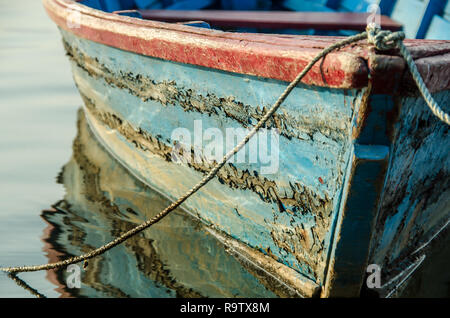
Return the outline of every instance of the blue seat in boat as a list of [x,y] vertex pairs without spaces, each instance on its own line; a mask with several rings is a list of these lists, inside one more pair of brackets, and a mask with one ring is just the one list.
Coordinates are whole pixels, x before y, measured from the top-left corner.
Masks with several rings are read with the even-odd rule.
[[[281,10],[327,12],[366,12],[369,6],[374,3],[380,6],[381,14],[388,16],[404,25],[407,37],[412,38],[450,39],[450,5],[448,0],[84,0],[80,3],[109,12],[122,10],[139,9],[196,10],[208,9],[239,10]],[[330,31],[305,30],[301,32],[297,30],[284,30],[284,33],[323,34],[339,34],[348,35],[355,32],[338,30]],[[241,28],[237,31],[264,32],[270,32],[270,30],[245,29]]]

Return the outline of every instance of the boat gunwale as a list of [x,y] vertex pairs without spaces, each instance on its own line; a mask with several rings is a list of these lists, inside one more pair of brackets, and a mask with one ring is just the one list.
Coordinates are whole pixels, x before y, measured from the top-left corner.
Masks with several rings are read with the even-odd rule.
[[[223,71],[284,81],[292,81],[311,59],[325,48],[343,37],[278,35],[243,33],[236,33],[200,28],[178,24],[138,19],[105,12],[88,7],[73,0],[43,0],[45,9],[58,26],[83,38],[106,45],[139,54],[171,61],[205,67]],[[404,61],[394,51],[387,54],[377,54],[372,47],[363,42],[330,54],[322,62],[317,64],[303,80],[305,84],[325,87],[345,89],[360,89],[368,86],[370,80],[375,92],[386,94],[405,94],[404,82],[408,82],[407,87],[411,90],[411,82],[405,68]],[[418,63],[418,67],[430,91],[435,92],[450,89],[450,81],[444,79],[450,70],[450,41],[438,40],[406,40],[405,43]],[[77,10],[81,15],[79,28],[69,27],[69,15]]]

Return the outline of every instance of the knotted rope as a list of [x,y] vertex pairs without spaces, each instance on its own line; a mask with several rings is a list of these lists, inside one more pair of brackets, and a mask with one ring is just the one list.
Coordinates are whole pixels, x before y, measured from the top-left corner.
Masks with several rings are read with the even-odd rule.
[[383,31],[373,23],[368,25],[367,30],[367,38],[368,42],[374,45],[378,50],[383,51],[398,48],[401,54],[405,60],[409,68],[411,74],[417,85],[420,92],[433,114],[448,125],[450,125],[450,118],[449,114],[445,113],[434,100],[425,84],[409,51],[403,43],[406,34],[402,31],[393,33],[389,31]]
[[366,39],[371,43],[375,45],[377,49],[384,50],[399,47],[412,72],[413,76],[432,111],[442,120],[449,124],[448,117],[437,105],[431,97],[422,80],[415,66],[411,56],[402,43],[404,36],[403,32],[392,33],[388,31],[380,31],[379,29],[369,26],[367,31],[342,40],[326,48],[314,57],[310,62],[287,87],[270,109],[257,124],[236,147],[228,152],[201,181],[189,190],[182,196],[158,214],[149,220],[124,233],[112,241],[92,251],[82,255],[70,258],[66,260],[54,263],[32,266],[12,267],[0,268],[0,271],[12,273],[37,271],[55,269],[65,267],[71,264],[82,262],[102,254],[125,241],[129,238],[143,231],[161,220],[210,181],[226,163],[229,159],[245,146],[250,139],[258,132],[278,109],[294,88],[317,62],[331,52],[353,43]]

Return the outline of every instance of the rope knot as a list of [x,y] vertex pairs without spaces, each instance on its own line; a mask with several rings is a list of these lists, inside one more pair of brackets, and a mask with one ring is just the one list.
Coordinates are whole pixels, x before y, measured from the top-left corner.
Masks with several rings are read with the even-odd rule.
[[367,39],[369,43],[374,45],[377,49],[383,51],[392,49],[398,47],[398,44],[402,42],[405,38],[405,33],[401,31],[397,32],[394,32],[383,30],[382,31],[380,27],[373,23],[372,23],[367,26]]

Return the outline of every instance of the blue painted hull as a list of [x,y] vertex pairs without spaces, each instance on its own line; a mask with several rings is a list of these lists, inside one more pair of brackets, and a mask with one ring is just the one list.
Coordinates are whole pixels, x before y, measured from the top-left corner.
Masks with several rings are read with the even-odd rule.
[[[259,171],[261,163],[238,163],[227,166],[221,180],[215,179],[185,204],[187,209],[207,223],[235,238],[270,255],[315,281],[324,277],[336,212],[339,208],[341,191],[352,148],[349,138],[352,113],[351,104],[362,97],[355,92],[331,91],[326,89],[298,87],[284,105],[283,112],[294,118],[292,122],[308,117],[310,128],[300,131],[288,126],[280,138],[280,157],[279,170],[274,174],[258,178],[254,171]],[[210,127],[229,128],[246,128],[241,122],[226,115],[220,105],[216,107],[219,114],[207,114],[197,109],[187,110],[177,101],[164,103],[152,98],[146,101],[124,89],[109,83],[103,78],[92,76],[86,71],[89,67],[81,67],[74,62],[74,78],[81,93],[85,99],[87,114],[93,129],[109,150],[138,178],[171,198],[179,197],[201,178],[206,165],[191,167],[175,164],[167,160],[158,142],[173,148],[171,139],[172,130],[183,126],[193,134],[194,120],[201,120],[204,130]],[[266,106],[273,102],[284,88],[285,83],[208,70],[135,55],[78,39],[65,33],[66,47],[76,47],[90,56],[99,58],[103,66],[114,71],[114,78],[120,78],[119,74],[140,74],[157,84],[176,80],[176,90],[189,87],[191,98],[215,94],[218,98],[233,99],[249,107],[246,112],[257,112],[257,107]],[[134,130],[142,129],[148,138],[137,137],[130,131],[123,131],[110,119],[113,114],[124,121],[120,126],[129,125]],[[244,171],[250,171],[254,186],[247,186]],[[286,211],[280,211],[279,203],[271,193],[274,189]],[[320,130],[331,131],[335,138],[325,137]],[[321,251],[305,253],[305,249]],[[314,122],[320,123],[322,128],[315,127]],[[230,106],[231,111],[242,105]],[[339,122],[332,118],[342,118]],[[303,195],[304,199],[294,199]]]
[[[448,127],[431,117],[421,98],[405,97],[395,102],[391,96],[371,95],[370,89],[336,89],[299,85],[282,105],[270,127],[279,131],[279,163],[276,172],[261,176],[259,168],[268,164],[259,158],[256,162],[235,162],[224,167],[219,175],[184,204],[186,210],[219,233],[276,261],[281,267],[260,263],[305,296],[312,296],[321,287],[323,296],[348,296],[360,294],[367,264],[373,262],[389,268],[386,275],[400,270],[397,264],[406,252],[428,240],[449,218],[449,151],[435,145],[449,144]],[[192,187],[213,165],[205,161],[187,165],[174,163],[169,155],[177,143],[172,139],[172,132],[181,126],[195,136],[195,122],[201,121],[202,129],[215,128],[225,135],[227,128],[246,129],[254,125],[263,112],[263,107],[269,107],[286,87],[285,82],[220,71],[143,56],[88,41],[62,30],[65,47],[71,59],[75,81],[85,103],[85,111],[91,129],[109,152],[137,178],[170,199],[175,199]],[[424,118],[429,121],[430,130],[429,143],[418,146],[423,153],[419,158],[412,150],[415,139],[407,134],[412,130],[421,133],[417,123]],[[412,195],[424,177],[441,180],[441,192],[428,201],[430,193],[422,192]],[[372,111],[367,118],[365,127],[356,140],[353,133],[357,123],[362,116],[370,95]],[[387,114],[396,111],[401,103],[401,120],[396,124],[383,121]],[[448,98],[448,90],[436,95],[441,102]],[[398,184],[405,188],[405,193],[395,194]],[[413,242],[408,239],[421,231],[425,232]],[[432,153],[432,164],[426,161],[426,156]],[[384,133],[395,126],[389,137]],[[294,270],[286,277],[284,269]],[[410,159],[408,168],[402,164]],[[421,210],[415,209],[421,201]],[[427,224],[419,229],[417,224]]]

